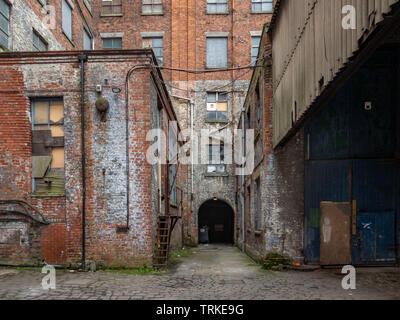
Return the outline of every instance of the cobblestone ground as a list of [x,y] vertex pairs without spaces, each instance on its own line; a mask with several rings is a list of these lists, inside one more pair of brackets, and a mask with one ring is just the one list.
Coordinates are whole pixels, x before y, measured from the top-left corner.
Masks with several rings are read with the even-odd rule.
[[134,275],[104,272],[73,273],[66,271],[57,272],[56,282],[57,286],[55,290],[46,291],[42,289],[41,282],[44,275],[40,271],[26,270],[0,269],[0,299],[116,299],[120,300],[161,299],[171,300],[178,299],[237,300],[244,299],[256,300],[273,299],[307,299],[337,299],[341,300],[368,299],[400,299],[400,272],[399,268],[357,269],[357,289],[350,292],[341,289],[341,281],[343,277],[339,270],[319,270],[311,272],[290,271],[276,272],[263,270],[235,247],[225,246],[202,246],[195,249],[194,255],[182,259],[170,270],[159,275]]

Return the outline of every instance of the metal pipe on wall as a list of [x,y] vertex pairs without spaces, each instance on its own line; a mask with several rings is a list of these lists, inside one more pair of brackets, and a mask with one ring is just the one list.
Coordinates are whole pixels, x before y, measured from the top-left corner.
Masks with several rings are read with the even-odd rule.
[[85,164],[86,160],[85,153],[85,101],[84,103],[85,95],[85,89],[84,85],[85,77],[85,70],[84,65],[87,60],[87,55],[78,55],[78,59],[80,63],[81,83],[81,159],[82,165],[81,163],[82,177],[82,256],[81,267],[84,272],[86,268],[86,245],[85,243],[86,239],[85,235],[86,227],[86,181]]

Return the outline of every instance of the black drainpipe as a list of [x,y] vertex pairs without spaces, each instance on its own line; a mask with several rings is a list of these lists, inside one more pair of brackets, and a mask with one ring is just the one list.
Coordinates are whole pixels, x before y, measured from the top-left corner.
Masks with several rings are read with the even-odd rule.
[[85,239],[86,219],[85,215],[86,199],[86,185],[85,162],[85,105],[84,101],[85,95],[84,80],[85,82],[85,72],[84,65],[87,60],[87,55],[82,54],[77,57],[80,63],[81,81],[81,151],[82,173],[82,264],[82,270],[85,271],[86,269],[86,256]]

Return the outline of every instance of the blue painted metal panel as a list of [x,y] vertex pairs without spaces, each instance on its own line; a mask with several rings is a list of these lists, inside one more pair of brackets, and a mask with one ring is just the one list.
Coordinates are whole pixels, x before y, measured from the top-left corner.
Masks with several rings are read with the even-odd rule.
[[396,161],[386,160],[355,160],[353,168],[353,197],[357,202],[357,235],[353,237],[353,247],[352,254],[354,264],[370,264],[396,262],[396,213],[398,210],[398,171]]
[[319,263],[320,253],[320,202],[324,201],[341,202],[349,201],[349,186],[349,174],[351,161],[345,160],[332,160],[328,161],[311,161],[307,162],[305,170],[305,227],[306,233],[305,237],[306,243],[305,255],[308,263]]

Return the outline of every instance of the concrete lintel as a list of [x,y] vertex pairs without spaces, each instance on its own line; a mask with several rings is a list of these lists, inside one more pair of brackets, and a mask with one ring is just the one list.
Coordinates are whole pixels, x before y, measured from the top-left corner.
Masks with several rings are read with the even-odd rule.
[[141,32],[141,37],[144,38],[149,38],[160,37],[164,37],[165,32],[163,31],[159,32]]
[[122,38],[124,34],[123,32],[116,32],[114,33],[100,33],[100,37],[103,38]]
[[228,37],[229,33],[230,32],[205,32],[206,37]]
[[262,31],[250,31],[250,35],[253,37],[260,36],[262,36]]

